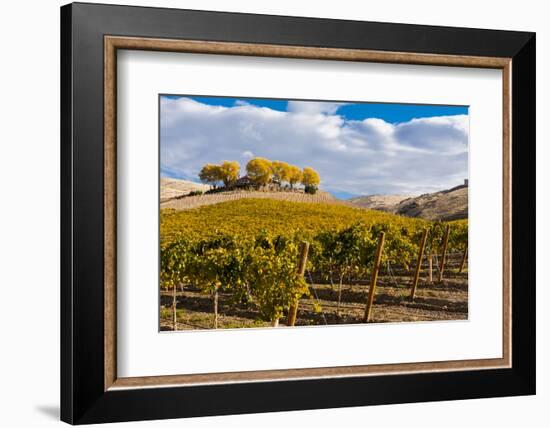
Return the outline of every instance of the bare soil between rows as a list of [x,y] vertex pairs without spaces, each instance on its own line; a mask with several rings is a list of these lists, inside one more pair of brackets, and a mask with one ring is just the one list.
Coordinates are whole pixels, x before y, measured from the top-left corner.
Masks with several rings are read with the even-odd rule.
[[[457,320],[468,320],[468,281],[467,274],[449,273],[440,283],[428,283],[427,278],[420,278],[414,302],[410,298],[411,278],[407,276],[380,276],[378,282],[372,316],[373,323]],[[351,284],[343,284],[340,304],[338,309],[338,285],[333,287],[329,284],[310,284],[310,297],[303,297],[299,303],[296,326],[314,326],[362,323],[369,288],[368,284],[356,282]],[[214,320],[212,296],[188,285],[179,287],[177,294],[177,330],[212,329]],[[234,303],[227,294],[219,293],[219,303],[218,329],[237,328],[270,327],[271,323],[261,319],[257,307],[252,303]],[[173,331],[173,291],[162,291],[160,297],[160,330],[165,331]],[[280,321],[280,326],[284,327],[286,321],[284,317]]]

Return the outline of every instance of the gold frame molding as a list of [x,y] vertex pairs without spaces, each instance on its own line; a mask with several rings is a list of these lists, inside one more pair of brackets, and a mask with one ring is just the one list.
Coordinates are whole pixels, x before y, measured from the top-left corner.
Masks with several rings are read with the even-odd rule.
[[[511,181],[512,177],[511,148],[511,58],[427,54],[275,45],[127,37],[105,36],[104,41],[104,390],[166,386],[268,381],[336,377],[353,377],[373,375],[507,368],[511,367],[511,272]],[[116,154],[116,123],[117,49],[271,57],[408,64],[502,69],[503,86],[503,275],[503,358],[392,364],[275,370],[122,378],[117,377],[116,354],[116,194],[117,185]]]

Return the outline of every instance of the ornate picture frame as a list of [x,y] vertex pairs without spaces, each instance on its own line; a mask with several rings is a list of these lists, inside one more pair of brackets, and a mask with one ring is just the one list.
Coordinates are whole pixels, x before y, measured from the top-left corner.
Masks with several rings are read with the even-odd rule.
[[[530,33],[226,13],[72,3],[61,8],[61,188],[62,201],[61,270],[61,419],[75,424],[214,415],[534,394],[535,382],[535,35]],[[415,362],[409,363],[277,369],[271,370],[134,377],[117,376],[117,289],[117,54],[118,50],[131,50],[400,64],[431,65],[497,69],[502,71],[502,159],[493,159],[503,166],[503,217],[502,358]]]

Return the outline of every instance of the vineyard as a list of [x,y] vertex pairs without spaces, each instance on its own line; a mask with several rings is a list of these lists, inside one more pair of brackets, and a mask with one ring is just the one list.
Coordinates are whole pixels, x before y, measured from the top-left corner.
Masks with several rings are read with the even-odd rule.
[[468,227],[466,220],[444,223],[402,217],[386,213],[333,204],[298,202],[268,199],[240,199],[181,211],[161,209],[161,274],[160,325],[163,330],[206,328],[262,327],[284,325],[316,325],[390,321],[394,322],[445,319],[467,319],[468,293],[466,262]]

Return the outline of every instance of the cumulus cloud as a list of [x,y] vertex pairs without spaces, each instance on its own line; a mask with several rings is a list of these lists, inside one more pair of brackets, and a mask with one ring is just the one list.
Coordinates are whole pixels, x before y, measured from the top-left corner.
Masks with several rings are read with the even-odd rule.
[[322,189],[333,192],[344,192],[357,195],[382,193],[401,194],[423,193],[448,188],[461,183],[468,173],[468,115],[446,116],[414,119],[404,123],[392,124],[380,119],[348,120],[337,114],[339,103],[289,102],[288,111],[279,111],[244,103],[237,103],[232,107],[206,105],[188,98],[171,99],[163,98],[161,102],[161,172],[195,181],[202,164],[231,160],[239,161],[243,169],[252,156],[259,156],[314,168],[320,172]]

